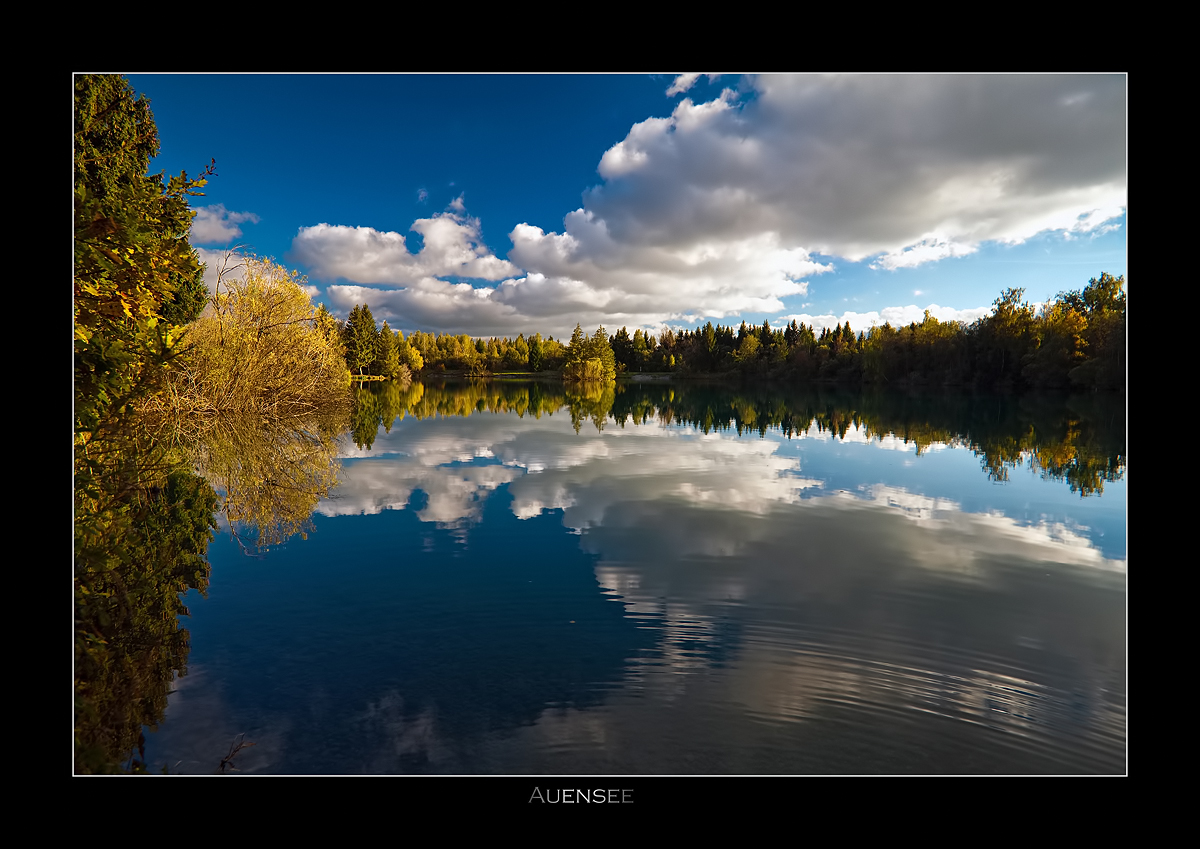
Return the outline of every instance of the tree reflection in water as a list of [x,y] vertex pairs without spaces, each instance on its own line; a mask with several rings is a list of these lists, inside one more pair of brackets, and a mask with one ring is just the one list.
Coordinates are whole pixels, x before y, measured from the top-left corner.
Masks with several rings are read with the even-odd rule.
[[[175,458],[176,467],[151,486],[130,487],[104,509],[114,518],[96,534],[92,523],[77,525],[77,568],[84,575],[77,583],[75,772],[145,771],[143,726],[153,728],[162,720],[173,680],[186,674],[190,640],[178,617],[189,615],[181,596],[191,589],[206,593],[210,571],[205,556],[216,522],[213,514],[224,514],[233,535],[247,552],[278,544],[310,528],[313,509],[338,481],[338,438],[349,429],[348,406],[305,417],[264,420],[261,416],[225,415],[156,427],[158,454]],[[196,473],[187,470],[183,457],[190,458]]]
[[190,640],[178,617],[188,614],[181,595],[192,588],[204,593],[210,575],[204,558],[217,511],[245,552],[254,554],[312,530],[312,512],[339,481],[339,439],[348,432],[359,446],[369,449],[380,427],[389,432],[399,419],[474,415],[485,412],[540,416],[566,411],[577,434],[588,420],[598,429],[654,422],[690,425],[700,430],[795,434],[815,429],[845,438],[851,427],[867,437],[893,436],[916,446],[918,453],[935,444],[962,445],[977,453],[984,474],[1003,481],[1015,467],[1028,467],[1082,495],[1102,493],[1105,482],[1123,478],[1125,463],[1124,396],[1024,397],[959,394],[854,393],[832,388],[723,387],[698,384],[563,384],[494,381],[457,384],[376,384],[354,391],[354,406],[299,418],[222,415],[186,423],[187,436],[174,433],[175,453],[189,457],[195,472],[179,468],[150,490],[137,490],[111,509],[127,532],[83,542],[82,554],[93,568],[78,610],[76,769],[81,772],[106,771],[121,763],[134,770],[145,768],[135,756],[143,728],[161,721],[174,676],[185,674]]
[[482,412],[540,416],[566,410],[577,433],[588,420],[601,432],[609,421],[621,427],[653,421],[690,425],[706,433],[729,430],[742,434],[772,430],[790,436],[813,429],[844,439],[852,426],[868,438],[897,437],[920,453],[932,445],[962,446],[974,451],[989,478],[1003,482],[1015,468],[1030,467],[1047,479],[1062,480],[1082,496],[1103,493],[1104,482],[1122,479],[1125,462],[1125,395],[1098,393],[1068,396],[1030,394],[1022,396],[944,392],[891,392],[873,389],[857,392],[830,386],[721,385],[696,382],[648,383],[587,382],[570,384],[494,381],[482,382],[412,384],[404,387],[376,384],[356,390],[353,435],[358,447],[370,449],[380,426],[387,432],[403,417],[466,416]]
[[304,417],[268,420],[252,415],[225,415],[215,418],[199,437],[194,450],[196,468],[222,496],[220,512],[224,514],[231,532],[246,551],[252,546],[261,549],[280,544],[297,534],[306,536],[311,527],[311,516],[318,502],[336,485],[340,468],[337,457],[340,437],[350,427],[348,418],[341,410]]

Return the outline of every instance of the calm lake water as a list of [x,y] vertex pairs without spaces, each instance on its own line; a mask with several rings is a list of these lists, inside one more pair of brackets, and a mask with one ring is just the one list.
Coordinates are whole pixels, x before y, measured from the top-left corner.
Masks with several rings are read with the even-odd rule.
[[956,395],[785,394],[654,383],[580,394],[534,384],[390,387],[363,394],[353,433],[341,441],[338,485],[315,505],[307,533],[259,550],[224,529],[208,549],[213,572],[207,598],[188,597],[191,657],[157,732],[147,734],[146,759],[177,772],[212,772],[237,734],[256,743],[235,760],[243,773],[661,774],[1010,773],[1124,773],[1126,768],[1126,496],[1123,398],[1046,399]]

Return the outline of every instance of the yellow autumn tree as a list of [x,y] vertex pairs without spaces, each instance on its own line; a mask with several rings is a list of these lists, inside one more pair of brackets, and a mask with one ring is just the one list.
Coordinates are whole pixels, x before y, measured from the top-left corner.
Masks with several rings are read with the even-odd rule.
[[174,410],[192,414],[253,413],[270,418],[293,418],[348,405],[350,376],[336,322],[313,307],[302,276],[268,259],[251,256],[240,258],[240,267],[222,268],[211,304],[187,331],[188,356],[186,365],[178,370],[172,385]]

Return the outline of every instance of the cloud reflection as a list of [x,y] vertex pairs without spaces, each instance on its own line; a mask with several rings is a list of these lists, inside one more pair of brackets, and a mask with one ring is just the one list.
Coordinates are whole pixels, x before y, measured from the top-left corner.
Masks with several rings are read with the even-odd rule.
[[[782,438],[747,439],[720,432],[704,434],[694,428],[633,425],[577,435],[565,415],[522,420],[512,416],[485,415],[462,418],[407,421],[377,439],[373,453],[347,448],[345,474],[331,498],[322,501],[317,511],[328,517],[406,508],[415,489],[425,491],[429,500],[418,513],[420,520],[454,527],[477,520],[484,500],[507,483],[513,514],[522,520],[562,509],[564,526],[577,533],[648,526],[646,546],[678,554],[732,555],[782,534],[795,552],[809,550],[846,516],[852,517],[840,538],[855,540],[861,510],[881,511],[911,520],[922,532],[891,530],[888,551],[918,551],[912,560],[923,567],[962,573],[981,555],[1004,551],[1032,559],[1124,571],[1124,560],[1105,557],[1086,535],[1086,528],[1049,521],[1031,523],[996,513],[967,513],[957,501],[868,480],[852,492],[830,491],[824,481],[803,474],[799,454],[781,452]],[[844,442],[867,442],[880,449],[913,451],[911,444],[894,437],[869,440],[852,425]],[[831,435],[813,428],[801,436],[827,441]],[[606,550],[597,538],[584,544],[603,556]],[[941,450],[966,450],[939,444]]]

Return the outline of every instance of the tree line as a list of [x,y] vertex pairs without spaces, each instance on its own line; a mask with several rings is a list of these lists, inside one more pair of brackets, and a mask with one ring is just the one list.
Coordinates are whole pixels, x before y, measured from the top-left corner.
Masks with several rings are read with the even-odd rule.
[[797,382],[821,381],[857,384],[928,385],[1026,389],[1117,389],[1124,388],[1126,332],[1124,278],[1103,273],[1081,290],[1062,292],[1039,311],[1024,300],[1024,289],[1007,289],[994,301],[992,312],[973,323],[939,321],[927,311],[922,321],[895,328],[889,323],[856,333],[848,322],[819,331],[794,320],[784,328],[772,328],[766,320],[760,327],[707,325],[694,331],[663,330],[656,338],[639,330],[630,337],[624,327],[611,340],[619,372],[659,371],[750,376]]
[[1062,390],[1071,389],[1114,390],[1124,388],[1126,371],[1125,280],[1104,272],[1080,290],[1062,292],[1038,311],[1024,299],[1024,289],[1007,289],[994,301],[992,312],[973,323],[939,321],[927,311],[922,321],[896,327],[888,323],[855,333],[848,322],[821,331],[794,320],[785,327],[707,324],[694,330],[666,328],[656,335],[637,328],[631,336],[625,326],[609,337],[601,326],[589,337],[578,324],[567,345],[537,333],[532,336],[475,338],[465,335],[414,332],[407,338],[386,326],[377,331],[368,306],[355,307],[346,328],[347,361],[363,373],[397,377],[457,372],[472,375],[555,372],[570,380],[610,380],[622,374],[667,373],[683,376],[737,376],[797,382]]

